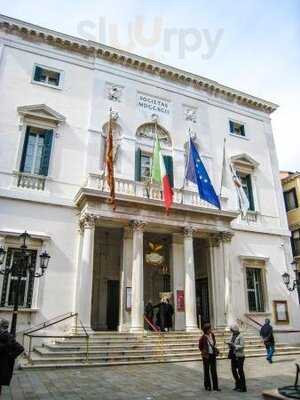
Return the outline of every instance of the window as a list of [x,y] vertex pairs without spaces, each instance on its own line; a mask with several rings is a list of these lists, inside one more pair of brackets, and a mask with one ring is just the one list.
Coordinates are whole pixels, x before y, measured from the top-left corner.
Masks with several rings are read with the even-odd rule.
[[26,173],[34,175],[41,175],[46,176],[48,175],[49,163],[51,151],[53,132],[52,130],[47,130],[28,126],[26,130],[25,138],[21,162],[20,171]]
[[265,312],[264,300],[263,287],[262,274],[262,270],[259,268],[246,268],[247,288],[248,301],[249,311],[252,312]]
[[245,137],[245,129],[243,124],[236,122],[230,120],[229,122],[230,132],[232,134]]
[[294,187],[293,189],[284,192],[284,198],[285,202],[286,210],[289,211],[293,209],[298,208],[298,201],[296,191]]
[[[6,266],[12,267],[12,273],[4,275],[2,287],[1,300],[1,307],[12,307],[14,304],[16,287],[18,279],[17,276],[17,269],[20,265],[19,263],[21,254],[20,249],[13,248],[9,248],[7,252],[6,261]],[[27,272],[24,272],[21,278],[19,296],[18,302],[20,307],[30,308],[32,304],[32,299],[34,284],[34,278],[31,274],[30,275],[27,268]],[[27,250],[27,263],[31,263],[30,264],[35,271],[37,251],[36,250]]]
[[[141,149],[137,149],[136,151],[135,170],[135,180],[138,181],[144,181],[148,180],[151,176],[151,164],[152,156],[151,154],[142,152]],[[173,160],[171,156],[170,156],[164,155],[166,156],[163,156],[166,168],[166,171],[170,180],[171,187],[173,187],[174,178],[173,177]]]
[[141,180],[143,181],[148,180],[151,176],[151,164],[152,158],[150,155],[142,153],[140,161],[141,161],[141,168],[140,166],[141,174]]
[[255,207],[254,202],[252,185],[251,176],[250,174],[244,175],[238,172],[239,177],[242,184],[243,189],[247,196],[249,203],[249,210],[254,211],[255,211]]
[[300,256],[300,230],[298,229],[299,230],[292,231],[291,241],[293,254],[294,258],[296,256]]
[[35,65],[34,67],[33,80],[34,82],[38,82],[47,85],[55,87],[61,87],[61,72],[49,69],[46,68],[41,66]]

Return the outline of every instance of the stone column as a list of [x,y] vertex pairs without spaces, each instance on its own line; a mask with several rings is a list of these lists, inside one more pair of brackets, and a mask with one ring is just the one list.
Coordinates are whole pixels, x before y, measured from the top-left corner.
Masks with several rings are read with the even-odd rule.
[[184,256],[183,237],[182,233],[180,234],[176,233],[172,235],[172,252],[171,261],[173,284],[174,306],[175,319],[174,317],[174,325],[175,330],[180,330],[180,331],[185,329],[185,314],[184,310],[180,311],[177,310],[177,290],[184,290],[185,286],[185,272],[183,268],[184,262]]
[[232,295],[232,277],[230,259],[230,245],[233,234],[230,232],[224,232],[221,234],[222,252],[223,260],[225,275],[225,319],[227,327],[234,323],[233,315],[232,298],[231,293]]
[[230,265],[230,259],[229,246],[232,235],[230,232],[223,232],[210,235],[210,248],[211,270],[212,279],[213,301],[214,327],[224,329],[234,322],[232,318],[231,280],[232,280]]
[[131,320],[131,326],[130,331],[134,333],[139,333],[143,332],[144,328],[144,322],[143,318],[144,312],[144,301],[143,294],[144,290],[143,271],[143,233],[145,222],[136,220],[131,223],[133,230],[133,252],[132,275],[132,297]]
[[123,235],[123,243],[121,269],[121,274],[120,297],[119,326],[118,330],[121,332],[127,332],[130,328],[130,311],[126,310],[126,288],[131,286],[131,271],[133,259],[132,254],[132,231],[129,227],[125,227]]
[[92,298],[93,276],[93,259],[94,247],[95,225],[95,218],[91,216],[86,215],[82,221],[82,239],[81,254],[78,275],[79,273],[78,298],[78,309],[79,317],[85,327],[91,328],[91,318]]
[[185,307],[186,327],[186,331],[193,331],[198,330],[196,310],[196,296],[195,277],[194,260],[193,237],[193,231],[191,227],[185,227],[184,230],[184,254],[185,276]]

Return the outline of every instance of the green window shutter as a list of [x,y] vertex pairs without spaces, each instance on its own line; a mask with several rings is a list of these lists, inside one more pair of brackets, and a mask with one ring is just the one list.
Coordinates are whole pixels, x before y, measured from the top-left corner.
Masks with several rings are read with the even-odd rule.
[[53,130],[46,130],[45,132],[44,147],[43,145],[42,157],[41,161],[39,174],[45,176],[49,175],[48,174],[49,164],[51,152],[53,136]]
[[23,147],[21,161],[20,167],[20,171],[23,172],[24,170],[25,163],[27,150],[29,136],[30,130],[30,126],[27,126],[25,136]]
[[168,176],[170,181],[171,187],[174,187],[174,183],[173,166],[173,161],[172,156],[163,156],[165,164],[166,170]]
[[241,135],[244,136],[245,136],[245,130],[244,125],[241,125]]
[[42,71],[43,71],[41,67],[37,66],[35,68],[34,76],[34,80],[37,81],[41,81],[41,79]]
[[141,150],[139,147],[136,151],[135,156],[135,181],[141,181]]
[[252,183],[251,179],[251,175],[248,175],[244,178],[246,178],[246,180],[248,191],[249,208],[251,211],[255,211],[254,201],[253,194]]
[[229,121],[230,131],[232,133],[234,133],[234,125],[233,121]]

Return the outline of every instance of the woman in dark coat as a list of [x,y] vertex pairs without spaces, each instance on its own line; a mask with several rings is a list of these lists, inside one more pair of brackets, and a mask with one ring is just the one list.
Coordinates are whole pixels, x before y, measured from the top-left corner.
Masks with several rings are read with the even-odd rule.
[[172,328],[172,319],[174,312],[173,306],[170,303],[168,298],[166,301],[167,308],[166,306],[166,324],[165,324],[168,331]]
[[152,308],[158,308],[158,311],[156,317],[156,324],[159,326],[160,330],[160,331],[164,332],[166,329],[167,304],[165,300],[163,299],[162,299],[159,304],[156,305]]
[[14,366],[15,359],[18,355],[22,353],[24,349],[19,343],[17,343],[13,336],[8,332],[8,328],[9,324],[7,320],[2,319],[0,322],[0,394],[1,396],[2,386],[9,386],[12,378]]
[[[211,391],[213,386],[213,391],[220,391],[218,384],[218,380],[216,362],[216,358],[219,352],[216,347],[216,341],[215,336],[212,331],[210,323],[203,326],[203,334],[199,341],[199,349],[201,352],[203,362],[204,376],[204,384],[205,390]],[[212,387],[211,386],[211,379],[212,381]]]

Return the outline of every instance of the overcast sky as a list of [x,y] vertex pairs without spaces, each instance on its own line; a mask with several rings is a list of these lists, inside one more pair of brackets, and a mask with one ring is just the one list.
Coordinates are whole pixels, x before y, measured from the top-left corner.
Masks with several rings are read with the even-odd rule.
[[103,43],[128,50],[218,81],[234,88],[239,89],[279,104],[280,108],[272,115],[275,140],[281,169],[300,170],[300,132],[298,119],[300,102],[300,0],[216,0],[212,1],[196,0],[175,1],[165,0],[53,0],[49,2],[40,2],[32,0],[0,0],[0,13],[69,34],[99,41]]

